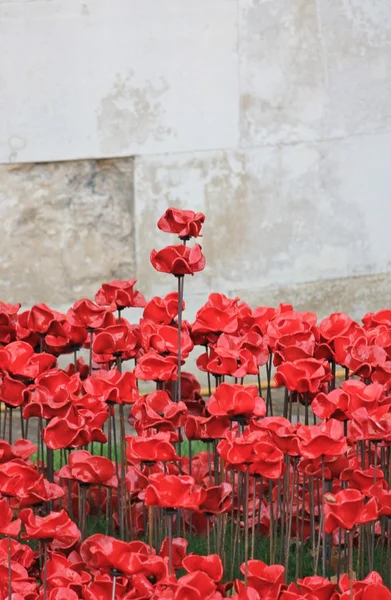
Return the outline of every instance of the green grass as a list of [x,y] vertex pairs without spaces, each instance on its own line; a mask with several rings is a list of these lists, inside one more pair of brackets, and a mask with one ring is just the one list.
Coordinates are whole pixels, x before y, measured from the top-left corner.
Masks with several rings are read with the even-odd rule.
[[[295,541],[293,538],[290,547],[287,574],[287,582],[295,581],[297,576],[297,565],[299,559],[299,576],[303,577],[313,575],[313,568],[314,562],[311,548],[309,543],[305,543],[302,548],[298,547],[297,553]],[[270,564],[270,541],[268,537],[261,537],[257,535],[254,547],[254,558]],[[208,554],[207,536],[193,536],[189,537],[188,553],[204,555]],[[97,517],[92,515],[87,517],[87,536],[99,533],[106,534],[106,521],[104,517]],[[229,579],[232,572],[230,557],[233,551],[233,542],[230,525],[228,525],[225,547],[226,564],[225,579]],[[244,562],[244,547],[242,534],[236,547],[236,558],[233,570],[233,577],[241,577],[239,565]],[[385,557],[382,558],[380,548],[375,548],[374,569],[381,573],[385,566]],[[207,451],[208,443],[201,441],[193,441],[191,445],[193,456],[200,452]],[[61,460],[61,451],[57,450],[53,452],[54,468],[57,472],[64,462],[65,453],[62,454],[62,464]],[[189,456],[189,444],[187,440],[181,442],[181,456]],[[95,443],[95,452],[107,456],[107,444],[102,445]],[[275,563],[280,563],[280,539],[276,539]],[[367,554],[364,554],[364,560],[363,571],[366,575],[369,571],[369,563]],[[210,534],[210,552],[215,553],[213,534]],[[354,553],[354,569],[356,569],[357,561],[357,549]],[[328,572],[327,576],[336,575],[335,569]],[[250,531],[249,554],[251,556],[251,533]],[[318,574],[321,574],[321,559],[318,568]],[[31,460],[36,461],[38,456],[33,455]],[[343,560],[342,562],[342,572],[344,572]]]

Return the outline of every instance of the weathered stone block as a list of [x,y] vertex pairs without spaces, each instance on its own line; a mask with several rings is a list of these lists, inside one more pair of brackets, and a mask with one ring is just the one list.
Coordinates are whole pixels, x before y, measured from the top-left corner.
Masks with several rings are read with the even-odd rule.
[[133,159],[113,159],[27,165],[0,166],[0,220],[1,224],[0,251],[1,260],[0,297],[3,301],[20,302],[28,305],[42,301],[54,306],[69,304],[84,296],[92,296],[103,281],[115,278],[131,278],[134,273],[134,244],[132,218],[133,198]]

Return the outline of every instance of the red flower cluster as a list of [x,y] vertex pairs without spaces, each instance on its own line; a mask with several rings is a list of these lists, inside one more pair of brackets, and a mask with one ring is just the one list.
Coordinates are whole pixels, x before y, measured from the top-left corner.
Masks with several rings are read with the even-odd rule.
[[[184,277],[205,269],[205,260],[200,245],[187,246],[189,239],[201,236],[204,214],[169,208],[159,221],[159,230],[179,236],[180,243],[150,254],[154,269],[177,276],[178,291],[146,301],[133,280],[104,282],[93,300],[80,299],[64,315],[41,303],[22,313],[19,305],[0,303],[0,451],[0,581],[0,599],[55,600],[220,600],[226,597],[245,599],[369,600],[378,596],[390,600],[391,514],[391,310],[365,315],[361,324],[338,312],[318,323],[315,313],[295,311],[291,305],[252,308],[238,299],[212,292],[191,323],[183,319]],[[181,369],[197,345],[202,347],[196,362],[209,384],[206,392],[194,375]],[[144,308],[142,318],[133,324],[124,317],[132,307]],[[204,538],[206,555],[191,553],[194,536]],[[268,563],[257,559],[264,542],[268,545]],[[287,572],[294,562],[296,581],[288,583]],[[74,359],[66,368],[60,368],[66,354]],[[310,548],[308,564],[304,565],[304,548]],[[24,438],[13,442],[17,426]],[[376,565],[384,572],[385,582],[374,570]]]

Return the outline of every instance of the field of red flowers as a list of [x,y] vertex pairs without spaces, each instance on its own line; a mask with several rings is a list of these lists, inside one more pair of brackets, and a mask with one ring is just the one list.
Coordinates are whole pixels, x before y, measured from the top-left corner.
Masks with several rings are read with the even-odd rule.
[[[40,303],[23,312],[19,304],[0,304],[0,600],[217,600],[228,597],[238,600],[286,600],[391,599],[391,309],[365,315],[360,324],[341,312],[319,321],[315,313],[295,311],[291,305],[250,308],[245,302],[213,292],[191,324],[183,318],[186,277],[201,271],[206,264],[201,246],[191,240],[200,236],[205,217],[200,213],[169,208],[157,223],[160,231],[178,235],[178,243],[150,253],[153,268],[172,276],[175,291],[147,300],[136,288],[136,280],[104,282],[93,300],[80,299],[63,315]],[[203,347],[196,366],[207,375],[208,393],[202,395],[197,378],[183,367],[195,346]],[[134,324],[125,319],[122,311],[133,307],[143,308],[143,317]],[[68,356],[68,367],[59,369],[58,358]],[[151,393],[140,393],[141,383],[149,382]]]

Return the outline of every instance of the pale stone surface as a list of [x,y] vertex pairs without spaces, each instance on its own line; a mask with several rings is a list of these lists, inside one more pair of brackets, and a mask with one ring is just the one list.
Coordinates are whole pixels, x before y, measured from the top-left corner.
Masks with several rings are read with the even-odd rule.
[[[272,303],[292,294],[304,308],[305,300],[327,312],[338,306],[340,279],[391,271],[390,199],[391,179],[391,2],[384,0],[89,0],[0,0],[0,111],[0,162],[17,163],[74,159],[69,163],[0,167],[0,217],[2,224],[0,293],[6,299],[66,305],[82,295],[92,295],[103,279],[133,276],[136,261],[140,290],[150,295],[171,291],[176,285],[174,277],[156,274],[149,263],[149,252],[174,240],[156,229],[156,221],[168,205],[205,211],[207,218],[202,243],[208,264],[205,272],[186,279],[187,316],[191,319],[210,291],[217,290]],[[131,159],[94,162],[86,159],[136,155],[135,205],[133,212]],[[353,311],[376,298],[353,291]],[[308,287],[319,281],[319,297]],[[348,307],[349,284],[342,304]],[[326,296],[328,286],[337,296]]]
[[0,166],[0,220],[1,224],[0,249],[1,262],[0,297],[2,301],[19,302],[28,305],[38,302],[45,302],[53,306],[72,303],[81,297],[93,296],[102,281],[117,278],[131,278],[134,272],[134,245],[132,216],[133,188],[133,159],[116,160],[82,161],[65,163]]
[[272,144],[318,139],[321,135],[322,120],[327,102],[327,94],[325,88],[325,74],[321,40],[318,25],[316,0],[239,0],[240,12],[240,41],[239,45],[240,61],[241,123],[241,139],[244,146]]
[[297,310],[312,311],[317,313],[319,320],[335,312],[344,312],[359,322],[366,312],[374,312],[390,306],[390,296],[391,274],[387,274],[370,275],[304,283],[288,286],[267,287],[259,290],[249,290],[245,291],[231,290],[228,294],[232,297],[239,296],[249,303],[252,307],[261,306],[277,306],[280,302],[291,303]]
[[381,132],[391,127],[391,3],[383,0],[240,0],[240,45],[241,137],[243,147],[310,140],[339,138],[354,134]]
[[377,136],[362,136],[339,142],[322,142],[240,151],[200,153],[195,156],[190,155],[137,158],[135,162],[135,181],[138,276],[147,292],[162,291],[173,285],[168,275],[158,277],[148,262],[150,250],[173,242],[170,237],[158,231],[154,225],[167,206],[191,207],[205,212],[207,218],[201,242],[207,259],[207,267],[204,272],[188,279],[188,293],[200,294],[215,290],[224,291],[232,289],[247,291],[253,288],[301,283],[317,280],[385,272],[390,269],[391,241],[387,225],[391,218],[389,153],[391,146],[391,133]]
[[133,0],[47,0],[30,2],[11,2],[0,5],[0,113],[8,116],[0,123],[0,162],[29,162],[93,158],[235,146],[238,140],[239,105],[237,39],[237,5],[235,0]]
[[391,124],[391,3],[386,0],[317,0],[319,5],[319,14],[327,74],[327,84],[329,96],[329,105],[323,131],[330,136],[338,136],[390,130]]

